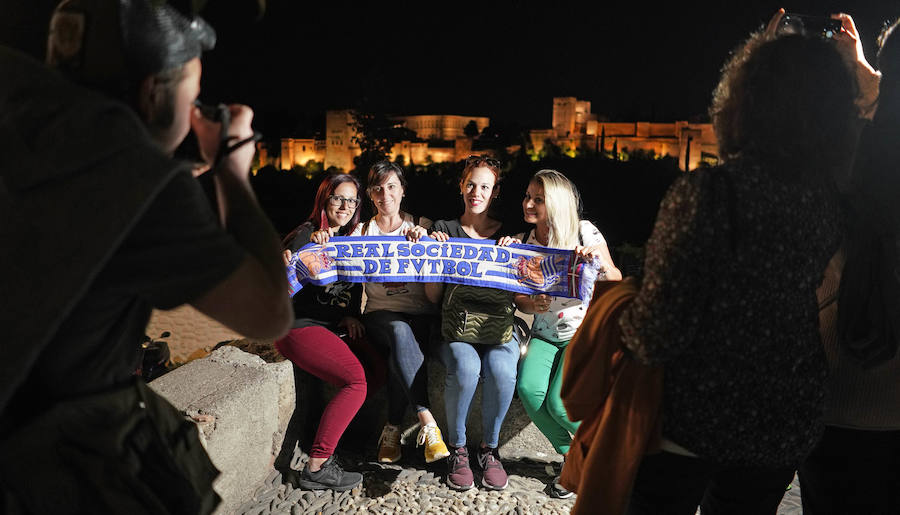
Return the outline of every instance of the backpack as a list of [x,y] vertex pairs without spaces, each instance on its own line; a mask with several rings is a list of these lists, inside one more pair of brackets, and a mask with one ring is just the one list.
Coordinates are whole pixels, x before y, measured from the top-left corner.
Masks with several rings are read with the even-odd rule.
[[466,285],[450,284],[446,289],[443,297],[442,308],[441,335],[445,342],[460,341],[476,344],[500,345],[507,342],[513,337],[514,314],[513,293],[498,289]]

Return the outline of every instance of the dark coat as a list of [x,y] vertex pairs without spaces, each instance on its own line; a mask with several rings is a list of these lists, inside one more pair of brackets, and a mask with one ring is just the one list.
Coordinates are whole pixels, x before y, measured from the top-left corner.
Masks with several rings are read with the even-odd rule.
[[0,314],[4,355],[0,363],[0,413],[26,376],[39,355],[145,209],[182,165],[160,153],[136,115],[125,105],[75,85],[33,59],[0,46],[0,65],[5,77],[0,83],[0,141],[4,142],[0,160],[0,283],[3,287],[4,302]]

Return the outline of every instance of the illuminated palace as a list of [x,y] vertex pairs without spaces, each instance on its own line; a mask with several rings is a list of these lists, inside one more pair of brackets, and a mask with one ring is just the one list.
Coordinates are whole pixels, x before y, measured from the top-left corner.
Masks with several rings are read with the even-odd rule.
[[[549,143],[558,146],[563,152],[573,156],[578,150],[617,152],[623,157],[636,151],[659,157],[669,156],[677,159],[680,167],[685,170],[692,170],[704,162],[714,165],[717,161],[717,143],[711,124],[682,121],[667,123],[637,122],[600,122],[597,115],[591,112],[590,102],[570,97],[555,97],[553,101],[552,128],[530,131],[530,142],[535,156]],[[465,127],[473,121],[479,132],[491,123],[489,117],[451,115],[414,115],[390,117],[393,121],[415,132],[418,141],[403,141],[395,144],[389,157],[393,160],[402,155],[406,162],[421,163],[455,161],[463,159],[472,152],[473,138],[465,135]],[[323,163],[325,168],[334,167],[347,171],[353,168],[353,158],[361,153],[359,146],[354,142],[353,112],[349,110],[327,111],[325,139],[305,139],[285,138],[281,140],[280,158],[268,157],[263,148],[260,154],[260,164],[274,164],[283,170],[304,165],[311,161]],[[511,153],[519,148],[508,149]]]
[[548,142],[558,146],[563,152],[572,155],[580,149],[597,151],[602,150],[608,153],[616,151],[623,156],[638,151],[658,157],[666,156],[677,158],[681,170],[693,170],[703,162],[715,165],[718,161],[718,145],[711,123],[690,123],[686,121],[678,121],[667,123],[641,122],[613,122],[599,121],[597,115],[591,112],[591,102],[579,100],[574,97],[555,97],[553,101],[552,129],[530,130],[530,140],[535,152],[540,152]]
[[[406,162],[421,163],[455,161],[463,159],[471,153],[473,139],[464,135],[465,127],[473,121],[479,133],[490,124],[489,117],[450,115],[391,116],[394,122],[415,132],[419,141],[403,141],[394,145],[389,157],[395,159],[402,154]],[[361,154],[360,147],[353,141],[356,134],[352,110],[333,110],[326,113],[325,140],[282,138],[280,159],[276,161],[280,169],[290,169],[296,166],[302,166],[310,161],[323,162],[326,169],[332,166],[347,171],[353,168],[353,158]],[[267,160],[262,154],[259,161],[266,164]]]

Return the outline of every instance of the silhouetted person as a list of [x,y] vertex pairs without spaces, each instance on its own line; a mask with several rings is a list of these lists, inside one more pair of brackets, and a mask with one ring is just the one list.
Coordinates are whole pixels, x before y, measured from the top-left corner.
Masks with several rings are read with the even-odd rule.
[[[202,19],[189,17],[162,3],[139,0],[75,0],[62,3],[54,13],[48,44],[48,61],[81,86],[11,50],[0,48],[0,68],[5,72],[0,88],[0,130],[6,142],[0,172],[0,271],[8,304],[1,312],[5,354],[0,367],[0,505],[5,513],[208,513],[219,503],[211,484],[217,474],[199,441],[196,427],[134,375],[141,340],[152,308],[168,309],[187,303],[242,334],[262,338],[277,338],[288,330],[292,317],[278,238],[257,205],[246,178],[253,152],[250,108],[232,105],[226,143],[235,151],[220,153],[220,124],[201,118],[192,104],[199,94],[200,52],[211,47],[216,35]],[[212,169],[221,213],[218,219],[187,165],[169,157],[193,126],[203,154],[222,157]]]
[[643,457],[631,495],[629,514],[692,514],[700,503],[704,514],[774,514],[797,467],[820,437],[826,363],[818,333],[816,289],[841,237],[837,190],[834,179],[853,150],[856,81],[832,42],[805,35],[776,35],[769,31],[752,36],[727,62],[710,108],[724,165],[695,171],[678,179],[662,201],[655,227],[646,247],[645,274],[639,293],[620,318],[624,343],[640,362],[664,366],[661,452]]
[[873,120],[863,131],[852,176],[847,192],[847,219],[844,243],[829,265],[819,292],[821,331],[829,366],[824,418],[825,434],[799,470],[804,515],[894,514],[900,512],[900,357],[897,352],[900,341],[900,280],[897,273],[900,262],[900,209],[896,200],[900,192],[900,64],[900,37],[895,23],[882,34],[878,63],[882,76],[877,102],[868,102],[875,111]]

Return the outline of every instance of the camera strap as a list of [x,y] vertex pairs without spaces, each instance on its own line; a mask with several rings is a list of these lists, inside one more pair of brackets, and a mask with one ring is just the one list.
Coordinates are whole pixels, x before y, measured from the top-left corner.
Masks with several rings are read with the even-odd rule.
[[230,110],[223,104],[217,105],[217,117],[220,124],[220,140],[217,153],[211,169],[215,170],[220,165],[224,158],[244,145],[252,142],[256,142],[262,139],[262,134],[254,130],[254,134],[229,146],[229,142],[231,139],[228,134],[231,119]]

